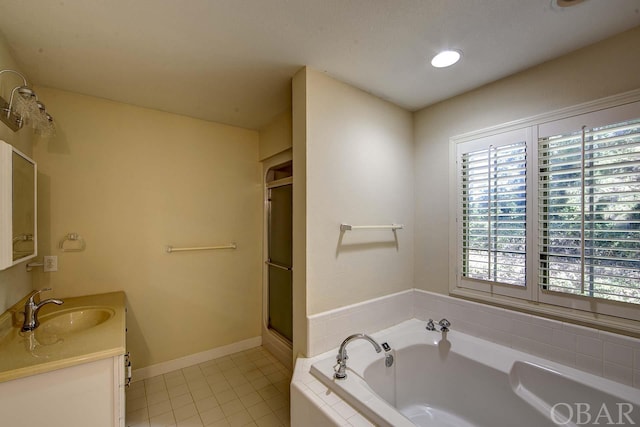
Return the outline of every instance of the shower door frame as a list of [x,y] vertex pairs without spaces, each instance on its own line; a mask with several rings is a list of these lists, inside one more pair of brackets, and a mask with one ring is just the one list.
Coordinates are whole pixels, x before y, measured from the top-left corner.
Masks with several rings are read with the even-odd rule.
[[[270,325],[270,310],[269,301],[271,284],[270,281],[269,267],[272,267],[285,270],[292,274],[293,270],[292,266],[286,266],[271,262],[270,255],[270,243],[272,239],[272,224],[271,220],[272,216],[272,212],[271,191],[274,189],[289,186],[293,189],[293,176],[266,183],[267,204],[267,231],[266,258],[265,262],[266,266],[266,273],[265,282],[267,286],[266,297],[267,295],[266,316],[266,326],[268,330],[272,331],[291,345],[293,336],[290,341],[283,333]],[[291,321],[293,321],[293,310],[291,306]],[[291,278],[291,286],[292,284],[292,276]]]
[[[263,313],[261,322],[262,336],[262,344],[286,366],[292,368],[293,364],[292,360],[292,343],[273,329],[269,328],[268,295],[269,289],[268,276],[269,274],[267,262],[269,253],[269,238],[268,234],[269,230],[269,185],[275,182],[267,183],[267,176],[269,171],[291,162],[293,158],[292,150],[290,149],[263,161],[263,171],[262,175],[263,191],[263,264],[263,290],[262,294],[263,308]],[[291,182],[289,183],[293,185],[293,177],[290,177]]]

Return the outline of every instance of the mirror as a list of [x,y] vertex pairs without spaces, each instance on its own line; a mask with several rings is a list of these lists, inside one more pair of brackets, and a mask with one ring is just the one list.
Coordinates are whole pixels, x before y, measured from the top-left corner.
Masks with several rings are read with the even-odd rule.
[[9,144],[0,140],[0,270],[2,270],[37,256],[36,201],[36,188],[37,166],[33,160]]

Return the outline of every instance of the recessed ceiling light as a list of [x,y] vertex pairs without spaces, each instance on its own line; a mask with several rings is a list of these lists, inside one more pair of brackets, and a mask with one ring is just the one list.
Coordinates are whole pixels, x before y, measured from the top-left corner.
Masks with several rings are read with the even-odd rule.
[[437,68],[441,68],[448,67],[454,64],[460,60],[461,56],[461,52],[456,50],[444,50],[435,55],[431,61],[431,65]]
[[552,0],[552,4],[558,7],[564,8],[574,6],[578,4],[583,2],[585,0]]

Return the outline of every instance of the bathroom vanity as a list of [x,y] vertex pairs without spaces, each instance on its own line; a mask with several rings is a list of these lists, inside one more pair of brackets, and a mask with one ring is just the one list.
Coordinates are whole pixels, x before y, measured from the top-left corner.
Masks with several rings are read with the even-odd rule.
[[125,296],[123,292],[112,293],[63,299],[65,303],[61,306],[50,304],[42,308],[39,315],[40,325],[35,331],[21,332],[21,313],[24,300],[0,316],[0,412],[2,416],[2,425],[21,427],[40,425],[51,427],[125,427],[125,369],[126,329]]

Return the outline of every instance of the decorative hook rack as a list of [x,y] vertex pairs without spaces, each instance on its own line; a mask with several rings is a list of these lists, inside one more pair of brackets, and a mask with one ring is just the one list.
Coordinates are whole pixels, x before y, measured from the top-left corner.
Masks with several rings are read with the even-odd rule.
[[234,242],[227,245],[217,246],[197,247],[193,247],[175,248],[172,246],[166,246],[166,252],[169,253],[177,252],[194,251],[208,250],[229,249],[236,249],[237,247],[236,243]]
[[355,230],[370,229],[378,229],[382,230],[387,229],[394,231],[398,229],[403,229],[404,225],[400,224],[382,225],[363,225],[357,226],[344,223],[340,225],[340,232]]

